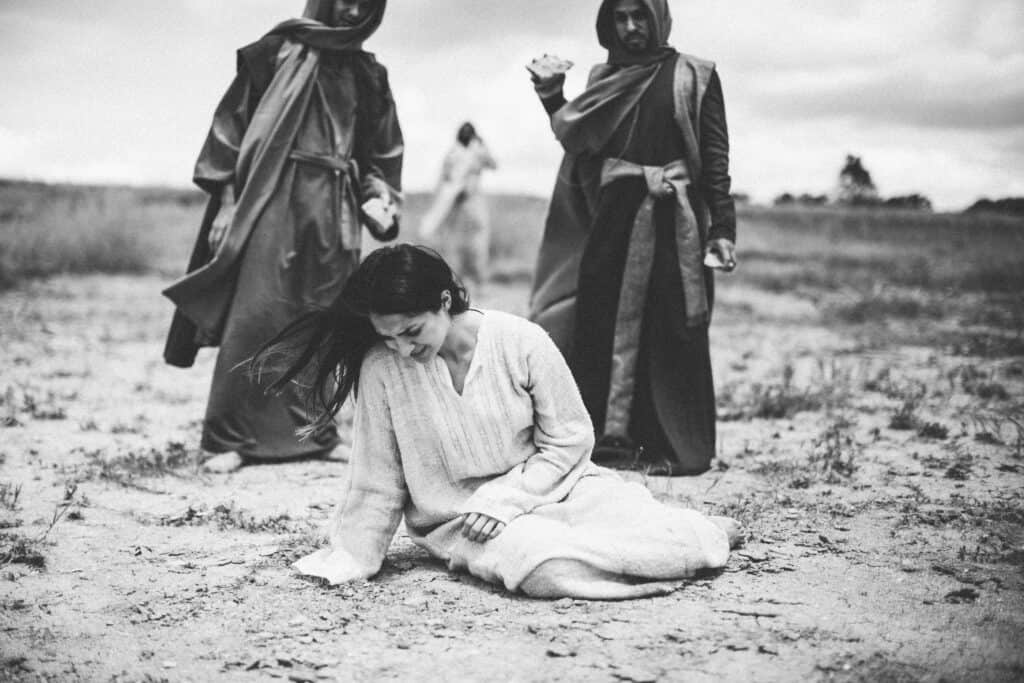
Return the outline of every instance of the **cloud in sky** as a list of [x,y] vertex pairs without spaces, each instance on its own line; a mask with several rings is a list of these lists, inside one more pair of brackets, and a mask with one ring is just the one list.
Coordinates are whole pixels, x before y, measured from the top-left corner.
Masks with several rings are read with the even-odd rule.
[[[941,207],[959,208],[980,196],[1024,195],[1024,46],[1024,4],[1016,0],[817,0],[730,1],[684,0],[671,2],[674,18],[673,43],[682,50],[717,60],[722,77],[733,142],[733,187],[765,200],[782,191],[828,192],[847,152],[861,155],[885,194],[925,192]],[[217,101],[234,72],[234,49],[259,37],[276,22],[301,9],[301,0],[180,0],[176,2],[4,0],[0,7],[0,175],[74,180],[185,184]],[[487,180],[492,188],[547,194],[561,156],[522,66],[537,53],[553,51],[578,63],[566,84],[569,95],[580,91],[590,65],[604,59],[592,30],[598,0],[391,0],[384,25],[367,45],[388,66],[407,142],[406,186],[413,190],[431,188],[443,153],[461,120],[472,119],[494,150],[502,167]]]

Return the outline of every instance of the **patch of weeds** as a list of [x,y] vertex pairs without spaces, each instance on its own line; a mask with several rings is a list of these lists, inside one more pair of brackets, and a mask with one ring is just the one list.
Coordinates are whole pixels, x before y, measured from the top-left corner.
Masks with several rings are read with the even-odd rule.
[[794,381],[796,372],[792,363],[784,363],[778,382],[773,384],[752,383],[747,397],[738,397],[730,393],[727,399],[733,404],[724,411],[722,420],[759,418],[766,419],[785,419],[804,411],[816,411],[842,404],[849,396],[850,373],[833,364],[819,363],[817,375],[806,388],[797,387]]
[[865,381],[863,387],[864,391],[870,391],[885,394],[891,397],[900,391],[892,378],[892,371],[891,367],[885,366],[875,373],[875,376]]
[[232,529],[253,533],[295,533],[294,520],[286,513],[260,518],[238,508],[233,503],[227,504],[220,504],[209,510],[204,506],[194,507],[190,505],[183,514],[160,518],[159,525],[176,527],[214,525],[221,531]]
[[976,412],[967,417],[975,433],[975,440],[981,443],[997,445],[1007,444],[1014,450],[1014,456],[1020,458],[1024,457],[1024,419],[1011,412]]
[[33,419],[40,420],[63,420],[67,418],[66,412],[63,406],[57,405],[55,393],[50,390],[43,399],[39,399],[30,392],[26,391],[23,394],[23,410],[28,413]]
[[745,492],[736,497],[730,498],[727,502],[714,504],[711,514],[724,516],[736,519],[747,525],[764,516],[767,512],[778,510],[780,502],[768,494],[752,492]]
[[973,463],[973,458],[970,456],[960,458],[951,466],[945,471],[945,477],[949,479],[964,481],[968,479],[972,473]]
[[45,567],[45,557],[41,551],[41,542],[37,539],[32,538],[21,533],[0,532],[0,567],[6,566],[10,564],[20,564],[41,569]]
[[1002,383],[992,379],[991,375],[980,370],[974,365],[963,365],[949,372],[950,381],[953,385],[958,378],[964,392],[984,400],[993,400],[1004,401],[1009,400],[1010,394]]
[[199,452],[190,451],[183,442],[169,441],[163,449],[152,448],[136,450],[125,450],[113,458],[106,457],[103,450],[82,451],[87,459],[87,464],[84,472],[79,473],[79,480],[107,480],[127,487],[148,490],[135,482],[137,478],[168,476],[179,476],[179,471],[186,468],[197,469]]
[[857,469],[857,458],[860,448],[853,436],[851,429],[856,423],[844,416],[838,416],[830,421],[814,443],[810,462],[823,476],[826,483],[837,484],[849,479]]
[[991,358],[1024,356],[1024,337],[972,332],[974,333],[962,333],[950,347],[950,354],[957,356],[970,356]]
[[99,431],[99,426],[94,418],[89,418],[84,420],[79,423],[79,427],[81,431],[92,432]]
[[904,399],[900,405],[890,418],[888,428],[895,430],[912,430],[918,425],[917,409],[920,402],[920,398],[908,398]]
[[920,437],[942,440],[949,438],[949,428],[942,424],[937,422],[925,422],[919,427],[917,432]]
[[971,387],[967,392],[975,395],[984,400],[993,400],[1004,401],[1008,400],[1010,396],[1004,385],[998,382],[983,382]]
[[0,508],[15,512],[19,507],[18,501],[22,490],[22,484],[15,485],[9,482],[0,482]]
[[55,507],[51,518],[45,530],[38,537],[31,537],[25,534],[18,532],[13,533],[7,532],[0,533],[0,568],[11,564],[21,564],[41,569],[45,567],[46,561],[41,549],[46,539],[52,530],[68,511],[74,502],[74,497],[77,490],[77,485],[69,482],[65,487],[63,498]]

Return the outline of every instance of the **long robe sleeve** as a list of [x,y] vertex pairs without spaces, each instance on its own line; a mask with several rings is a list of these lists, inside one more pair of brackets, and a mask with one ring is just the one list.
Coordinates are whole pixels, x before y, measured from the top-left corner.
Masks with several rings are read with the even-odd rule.
[[532,399],[534,414],[533,442],[536,450],[529,458],[506,473],[480,486],[461,508],[463,513],[481,513],[505,523],[542,505],[561,501],[590,466],[590,454],[594,444],[593,427],[570,370],[551,338],[536,326],[524,335],[526,372],[525,389]]
[[336,583],[369,578],[378,572],[400,521],[408,494],[382,378],[364,365],[355,407],[351,472],[347,492],[332,521],[330,532],[330,546],[299,561],[295,565],[300,572],[323,577],[332,583]]
[[730,193],[731,179],[729,172],[729,140],[722,89],[717,72],[713,70],[704,96],[700,114],[700,147],[702,165],[701,190],[711,215],[709,239],[724,238],[736,242],[736,224],[735,205]]
[[225,184],[234,182],[235,169],[242,140],[258,101],[251,78],[245,68],[241,67],[216,108],[211,126],[194,168],[193,181],[208,194],[218,194]]
[[378,197],[398,207],[401,203],[401,178],[404,150],[404,142],[395,104],[384,67],[380,66],[382,72],[381,76],[383,105],[381,112],[371,127],[373,132],[365,161],[366,166],[361,173],[361,187],[363,200]]

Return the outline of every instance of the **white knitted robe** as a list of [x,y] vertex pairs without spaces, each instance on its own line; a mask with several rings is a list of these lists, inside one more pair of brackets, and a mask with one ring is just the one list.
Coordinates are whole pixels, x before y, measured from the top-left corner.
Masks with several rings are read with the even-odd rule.
[[[615,473],[589,462],[594,439],[591,421],[564,359],[543,329],[524,319],[496,311],[485,311],[461,396],[454,388],[446,363],[438,357],[426,363],[400,357],[381,344],[369,352],[362,366],[355,408],[353,444],[348,488],[331,524],[330,546],[299,560],[295,565],[301,573],[323,577],[334,583],[372,577],[379,569],[403,514],[412,540],[455,568],[514,590],[541,564],[552,559],[577,560],[630,584],[686,578],[700,569],[723,567],[729,553],[727,534],[700,513],[657,503],[643,485],[625,482]],[[482,544],[466,540],[459,531],[461,514],[481,512],[507,524],[502,534]]]

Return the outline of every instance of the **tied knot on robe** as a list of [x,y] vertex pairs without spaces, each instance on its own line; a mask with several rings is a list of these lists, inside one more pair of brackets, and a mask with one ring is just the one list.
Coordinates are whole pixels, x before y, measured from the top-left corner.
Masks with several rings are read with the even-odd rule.
[[685,192],[685,188],[689,181],[689,177],[685,164],[680,160],[674,161],[664,166],[653,166],[641,165],[619,159],[609,159],[602,168],[601,185],[605,186],[618,179],[638,176],[643,177],[646,183],[649,196],[655,199],[662,199],[679,195]]

